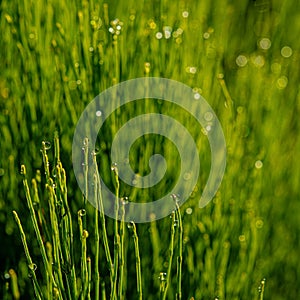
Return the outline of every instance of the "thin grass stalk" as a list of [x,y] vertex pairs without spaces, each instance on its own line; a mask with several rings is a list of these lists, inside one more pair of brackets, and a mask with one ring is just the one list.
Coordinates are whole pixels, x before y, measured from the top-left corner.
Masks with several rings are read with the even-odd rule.
[[113,262],[114,269],[113,276],[112,280],[113,284],[111,292],[111,299],[117,299],[117,288],[118,274],[119,260],[120,242],[120,238],[118,228],[119,208],[119,187],[120,187],[118,174],[118,170],[116,166],[112,166],[112,171],[114,172],[116,184],[115,210],[114,231],[114,264]]
[[178,241],[178,245],[177,264],[177,283],[176,300],[181,300],[182,298],[181,282],[182,274],[182,261],[183,255],[182,257],[183,241],[183,230],[182,219],[179,205],[177,201],[175,201],[176,209],[176,218],[178,222],[178,236],[179,234]]
[[170,284],[171,273],[173,256],[174,250],[174,246],[175,228],[175,223],[176,225],[175,216],[175,212],[173,211],[171,216],[172,220],[171,227],[171,237],[169,247],[169,255],[168,268],[167,272],[166,277],[165,287],[163,292],[162,299],[165,300],[167,295],[168,288]]
[[124,290],[123,286],[124,284],[124,276],[125,252],[124,248],[125,244],[125,209],[126,201],[124,198],[121,204],[121,214],[120,233],[120,245],[119,258],[120,262],[119,273],[119,295],[118,299],[121,300],[124,298],[124,294],[123,296]]
[[141,267],[141,263],[139,249],[138,235],[137,234],[135,222],[131,221],[128,226],[130,227],[133,233],[133,237],[135,250],[136,263],[136,267],[137,285],[138,299],[141,300],[142,300],[143,296],[142,290],[142,286]]
[[[50,270],[52,275],[53,256],[52,255],[52,246],[50,242],[47,242],[46,245],[48,261],[49,261],[49,272]],[[48,275],[47,280],[47,299],[53,299],[53,287],[52,283],[51,278],[50,279]]]
[[58,221],[55,208],[55,200],[56,196],[53,187],[53,181],[51,177],[49,180],[50,185],[46,183],[46,189],[48,193],[50,216],[50,221],[52,230],[52,234],[53,250],[54,263],[56,266],[55,270],[58,278],[59,288],[59,290],[61,290],[64,299],[66,298],[65,293],[64,283],[63,280],[61,262],[61,244],[59,230],[58,225]]
[[13,214],[16,222],[19,228],[20,234],[24,249],[26,258],[27,260],[28,266],[32,280],[34,288],[34,291],[37,299],[41,300],[44,299],[42,294],[41,289],[38,283],[35,272],[36,268],[36,266],[33,262],[30,254],[29,251],[26,239],[26,235],[25,234],[21,223],[17,213],[16,211],[13,211]]
[[61,197],[63,205],[65,212],[65,216],[63,216],[64,232],[63,239],[66,243],[65,249],[66,251],[66,257],[68,265],[68,268],[70,268],[70,276],[67,276],[69,282],[71,293],[73,299],[77,299],[77,291],[76,274],[74,262],[74,253],[73,238],[73,234],[72,219],[67,197],[66,173],[60,162],[56,167],[57,171],[58,187],[61,193]]
[[16,300],[20,299],[20,294],[18,284],[18,278],[16,273],[12,268],[11,270],[10,268],[9,273],[11,280],[11,287],[12,293],[14,300]]
[[91,271],[91,259],[89,256],[87,259],[88,278],[87,294],[87,299],[90,300],[91,298],[91,280],[92,276]]
[[99,300],[100,292],[100,281],[99,262],[99,256],[100,240],[98,224],[99,211],[98,196],[98,186],[97,177],[95,173],[94,176],[94,190],[95,210],[95,243],[96,245],[95,254],[95,294],[94,296],[95,300]]
[[82,209],[78,211],[78,217],[79,231],[81,243],[81,280],[82,284],[81,291],[81,300],[85,299],[87,291],[88,285],[88,277],[87,256],[87,249],[86,240],[88,236],[88,231],[83,228],[83,220],[82,220],[86,213],[87,212],[83,209]]
[[51,236],[47,227],[43,225],[46,224],[46,221],[41,209],[40,201],[39,199],[37,182],[35,178],[33,178],[31,182],[32,183],[33,195],[33,204],[36,209],[37,216],[39,227],[40,225],[40,231],[43,241],[50,240],[51,238]]
[[[106,228],[106,224],[104,212],[103,202],[101,190],[101,182],[100,180],[98,168],[96,160],[96,156],[94,156],[94,164],[93,162],[95,169],[95,175],[97,179],[98,193],[96,200],[98,202],[99,199],[100,214],[100,218],[102,230],[102,234],[104,247],[106,259],[108,264],[108,268],[110,273],[110,278],[114,277],[113,276],[114,270],[110,251],[108,241]],[[111,280],[111,288],[113,284]]]
[[50,220],[52,232],[53,252],[54,262],[57,266],[54,272],[57,274],[59,286],[54,286],[54,288],[57,288],[57,292],[62,294],[62,298],[66,298],[61,265],[61,248],[60,233],[58,227],[58,221],[56,213],[56,204],[58,203],[56,195],[54,189],[54,183],[50,173],[49,166],[49,161],[47,153],[47,150],[50,149],[50,143],[43,141],[42,144],[42,149],[41,149],[43,160],[46,178],[46,189],[48,193],[49,200]]
[[46,179],[46,183],[50,184],[49,183],[49,181],[51,177],[49,167],[49,161],[47,153],[47,150],[51,147],[47,144],[50,142],[43,141],[42,143],[42,147],[41,151],[42,153],[43,163],[45,171]]
[[101,285],[101,292],[102,300],[106,300],[106,293],[105,286],[105,282],[102,282]]
[[263,300],[264,299],[264,295],[265,287],[266,280],[264,277],[261,281],[261,283],[259,289],[259,300]]
[[31,219],[37,239],[39,247],[41,252],[42,258],[46,273],[48,272],[48,276],[50,276],[52,281],[53,287],[57,289],[58,293],[59,299],[62,299],[62,293],[58,286],[52,273],[49,268],[49,263],[47,257],[46,252],[41,235],[38,225],[37,219],[35,213],[28,185],[26,177],[26,170],[25,165],[21,165],[21,173],[23,176],[23,184],[28,207],[30,212]]
[[[89,154],[88,153],[89,150],[88,145],[88,138],[85,138],[83,143],[84,161],[83,167],[84,171],[84,183],[85,185],[83,199],[83,209],[85,209],[86,211],[86,207],[88,196],[88,158]],[[83,227],[86,228],[86,217],[84,214],[83,219]]]

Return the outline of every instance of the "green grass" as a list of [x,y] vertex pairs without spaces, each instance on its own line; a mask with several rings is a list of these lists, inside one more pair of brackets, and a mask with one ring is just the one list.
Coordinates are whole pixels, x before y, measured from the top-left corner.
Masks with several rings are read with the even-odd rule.
[[[299,196],[300,168],[297,156],[299,152],[299,57],[300,41],[299,3],[295,1],[162,1],[38,1],[5,1],[0,4],[1,47],[0,102],[0,233],[1,241],[0,294],[3,299],[33,298],[34,294],[49,299],[56,296],[64,299],[87,298],[99,293],[99,299],[109,299],[112,289],[118,298],[139,299],[178,298],[181,293],[183,299],[276,299],[296,299],[299,293],[300,269],[298,255],[300,248],[299,239],[300,211]],[[212,202],[202,209],[198,209],[198,201],[209,173],[210,158],[207,140],[188,113],[173,106],[147,101],[124,107],[108,119],[98,137],[96,158],[101,177],[114,191],[118,187],[116,174],[111,171],[109,148],[114,135],[126,120],[135,115],[151,111],[166,113],[181,122],[192,133],[200,150],[201,172],[196,189],[189,200],[181,207],[173,236],[172,219],[167,217],[158,221],[128,227],[98,213],[82,195],[72,170],[71,153],[72,140],[77,121],[87,104],[102,91],[116,83],[143,76],[167,77],[186,84],[204,96],[216,113],[223,127],[228,150],[226,172],[219,190]],[[167,177],[157,188],[144,191],[132,189],[120,182],[119,195],[136,201],[146,196],[150,199],[171,189],[180,171],[179,154],[167,139],[148,135],[136,141],[130,154],[133,168],[142,174],[149,172],[147,161],[153,152],[165,154],[168,167]],[[164,26],[172,27],[172,37],[158,39],[156,33],[164,31]],[[122,28],[119,35],[111,34],[109,28],[116,30],[119,24]],[[60,150],[57,137],[52,142],[55,130],[59,132]],[[169,244],[174,235],[173,247]],[[94,194],[101,195],[95,188]]]

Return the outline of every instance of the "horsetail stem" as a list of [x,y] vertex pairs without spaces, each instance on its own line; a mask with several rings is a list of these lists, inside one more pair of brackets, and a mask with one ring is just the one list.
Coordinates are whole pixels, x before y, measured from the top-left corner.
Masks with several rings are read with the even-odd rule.
[[177,201],[175,201],[176,209],[176,218],[178,221],[178,233],[179,237],[178,246],[177,265],[177,283],[176,300],[178,300],[182,299],[181,283],[182,275],[182,261],[183,237],[183,230],[182,219],[179,205]]
[[[86,207],[88,196],[88,167],[89,169],[88,163],[89,149],[88,145],[89,141],[88,138],[85,138],[83,143],[84,161],[83,167],[84,175],[84,182],[85,188],[84,186],[83,204],[83,208],[86,209]],[[85,229],[86,225],[86,216],[83,216],[83,226]]]
[[50,216],[50,220],[52,232],[53,254],[54,260],[54,264],[58,266],[55,270],[58,278],[59,288],[62,292],[63,294],[65,290],[62,273],[61,262],[61,244],[57,218],[55,204],[56,196],[53,187],[53,181],[50,177],[49,182],[51,184],[46,184],[46,189],[48,193],[49,204]]
[[49,150],[48,142],[44,141],[42,143],[42,149],[41,149],[43,160],[44,168],[45,170],[46,182],[49,183],[50,177],[51,177],[49,167],[49,161],[47,153],[48,148]]
[[26,169],[25,165],[21,165],[21,173],[23,176],[23,184],[28,207],[30,212],[31,219],[37,239],[41,253],[46,272],[47,273],[48,271],[48,275],[52,277],[51,278],[53,285],[54,288],[57,288],[59,299],[62,299],[62,293],[60,289],[58,287],[55,279],[53,275],[49,270],[49,265],[47,257],[46,252],[41,235],[38,225],[37,219],[35,213],[32,200],[31,198],[29,189],[26,177]]
[[13,214],[16,222],[19,228],[20,234],[24,249],[26,258],[27,260],[28,266],[33,283],[35,294],[38,300],[39,299],[43,299],[43,296],[35,274],[36,266],[33,262],[30,254],[29,251],[26,239],[26,235],[25,234],[20,220],[16,211],[13,211]]
[[68,202],[67,196],[66,173],[60,161],[56,167],[58,188],[61,197],[64,210],[64,215],[62,216],[62,220],[64,225],[62,228],[64,229],[62,233],[63,233],[62,240],[66,243],[64,249],[66,252],[67,265],[68,264],[70,268],[70,276],[68,276],[68,279],[72,296],[73,298],[77,299],[77,292],[76,275],[74,261],[73,231],[72,220],[71,214]]
[[124,275],[124,266],[125,262],[124,257],[124,248],[125,242],[124,244],[125,236],[125,211],[125,206],[126,204],[125,199],[123,199],[121,205],[121,214],[120,233],[120,249],[119,253],[120,265],[119,291],[119,295],[118,299],[122,300],[124,298],[123,293],[123,287],[124,281],[123,283]]
[[259,300],[263,300],[264,298],[264,293],[266,280],[264,277],[261,281],[259,288]]
[[[114,271],[111,255],[108,242],[106,227],[106,224],[104,212],[103,202],[101,190],[101,183],[99,175],[97,163],[96,158],[94,155],[93,162],[95,170],[94,176],[96,177],[96,184],[98,192],[97,193],[97,197],[95,200],[99,206],[100,208],[100,218],[103,234],[102,232],[105,254],[108,265],[108,268],[110,272],[111,278]],[[111,287],[112,285],[112,280],[111,282]]]
[[81,300],[85,299],[87,293],[88,285],[88,277],[87,256],[87,249],[86,240],[88,236],[88,231],[83,228],[83,218],[86,214],[86,210],[82,209],[78,211],[78,217],[79,231],[81,243],[81,278],[82,282],[81,293]]
[[171,225],[171,238],[169,246],[169,257],[167,275],[166,273],[165,287],[162,295],[162,299],[165,300],[167,295],[168,288],[170,284],[170,277],[172,266],[174,244],[175,230],[175,226],[176,222],[175,217],[175,212],[173,211],[171,216],[172,220]]
[[87,259],[87,264],[88,276],[88,280],[87,295],[87,299],[90,300],[91,298],[91,282],[92,278],[91,280],[92,275],[91,268],[91,259],[89,256]]
[[[52,254],[52,246],[50,242],[47,242],[46,245],[47,254],[49,262],[49,270],[51,273],[52,274],[53,257]],[[47,286],[50,288],[47,288],[48,296],[47,294],[47,299],[52,299],[53,297],[53,287],[52,283],[51,278],[50,279],[48,275],[47,277]]]
[[114,172],[116,184],[115,205],[115,211],[114,232],[114,264],[113,262],[114,270],[112,280],[113,285],[111,291],[111,299],[117,299],[117,287],[118,275],[117,277],[119,264],[120,246],[120,237],[118,229],[119,206],[119,186],[120,188],[117,165],[116,167],[115,164],[112,168],[113,173]]
[[95,242],[96,246],[95,251],[95,296],[95,300],[99,300],[100,290],[100,282],[99,263],[99,246],[100,241],[98,223],[99,210],[98,197],[98,192],[99,194],[98,187],[97,177],[95,173],[94,176],[94,190],[95,210]]
[[15,273],[14,269],[10,269],[9,272],[9,273],[11,280],[11,288],[14,299],[16,300],[20,299],[20,293],[18,285],[18,278],[16,272]]
[[141,267],[141,263],[139,251],[138,235],[137,234],[135,222],[131,221],[128,226],[132,231],[133,233],[133,237],[135,250],[136,266],[137,287],[138,297],[139,300],[142,300],[143,296],[142,290],[142,286]]

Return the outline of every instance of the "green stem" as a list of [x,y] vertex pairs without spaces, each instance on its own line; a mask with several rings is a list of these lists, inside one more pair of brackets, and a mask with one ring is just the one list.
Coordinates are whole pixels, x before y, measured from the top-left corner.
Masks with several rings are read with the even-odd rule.
[[180,208],[177,202],[175,200],[176,210],[176,217],[178,221],[178,225],[179,233],[178,231],[179,237],[178,249],[177,262],[177,285],[176,300],[181,300],[182,298],[181,284],[182,272],[182,261],[183,255],[182,257],[183,241],[183,230],[182,219],[181,215]]
[[169,248],[169,257],[168,268],[166,276],[166,280],[164,292],[163,291],[162,299],[165,300],[167,295],[168,288],[170,284],[170,278],[172,266],[173,254],[174,245],[175,227],[175,212],[172,212],[172,216],[171,231],[171,238]]
[[126,204],[124,199],[121,205],[121,207],[122,219],[120,225],[120,248],[119,255],[120,263],[120,267],[119,274],[120,272],[119,285],[119,295],[118,299],[121,300],[125,297],[123,295],[124,273],[124,266],[125,262],[124,257],[124,252],[125,252],[124,248],[125,242],[124,244],[125,236],[125,227],[124,229],[125,221],[125,206]]
[[133,232],[133,236],[135,249],[136,265],[137,286],[138,295],[138,299],[141,300],[142,300],[143,296],[142,291],[142,286],[141,267],[141,263],[139,249],[138,237],[135,224],[132,220],[129,225],[129,228],[131,228]]
[[111,299],[117,299],[117,286],[118,276],[117,278],[119,263],[120,242],[120,238],[118,228],[119,205],[119,187],[120,187],[119,183],[118,170],[116,166],[115,165],[112,169],[114,173],[116,182],[115,212],[114,229],[114,262],[113,267],[114,265],[114,270],[112,278],[112,282],[113,284],[111,292]]
[[25,253],[27,260],[28,266],[33,283],[35,294],[38,300],[39,299],[43,299],[43,296],[35,274],[36,266],[32,261],[29,251],[26,239],[26,235],[25,234],[22,226],[20,220],[16,211],[13,211],[13,214],[16,222],[19,228],[20,233]]
[[82,284],[81,293],[81,299],[84,300],[86,296],[88,285],[88,277],[87,256],[87,249],[86,240],[88,236],[88,231],[83,228],[83,220],[82,220],[86,213],[87,212],[83,209],[82,209],[78,211],[78,219],[79,229],[81,244],[81,280]]
[[[103,202],[101,188],[101,183],[99,175],[98,168],[96,160],[96,156],[94,156],[93,164],[94,164],[95,169],[95,173],[98,190],[97,198],[95,200],[97,203],[97,207],[99,204],[100,210],[100,218],[102,230],[102,234],[104,247],[106,259],[108,264],[108,268],[110,272],[110,278],[112,278],[114,270],[110,251],[108,241],[106,228],[106,224],[104,212]],[[112,287],[112,283],[111,281],[111,285]]]
[[35,213],[28,185],[26,177],[26,170],[25,165],[21,165],[21,174],[23,174],[23,184],[28,207],[30,212],[31,219],[37,239],[41,253],[43,262],[46,272],[47,273],[48,271],[48,276],[50,276],[53,284],[53,287],[57,289],[58,293],[59,299],[62,299],[62,293],[60,289],[58,287],[54,277],[49,266],[49,263],[47,257],[46,252],[38,225],[37,219]]
[[95,210],[95,245],[96,243],[95,255],[95,300],[99,300],[100,292],[100,282],[99,263],[99,243],[100,241],[98,223],[99,210],[98,197],[98,186],[97,177],[95,173],[94,176],[94,192]]

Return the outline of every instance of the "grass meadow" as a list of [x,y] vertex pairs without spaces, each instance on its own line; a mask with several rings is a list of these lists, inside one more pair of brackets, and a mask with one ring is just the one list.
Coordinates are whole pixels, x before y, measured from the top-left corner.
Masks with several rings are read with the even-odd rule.
[[[265,299],[297,299],[300,292],[300,201],[299,123],[300,103],[300,2],[275,0],[237,1],[150,0],[136,1],[83,0],[15,1],[1,0],[0,5],[1,46],[0,53],[0,261],[0,299],[226,299],[230,300]],[[118,196],[137,202],[142,198],[152,199],[171,190],[180,172],[180,155],[167,138],[148,135],[137,140],[130,154],[130,162],[134,170],[144,175],[149,173],[148,160],[152,153],[164,154],[169,169],[157,188],[143,191],[126,186],[118,179],[118,170],[112,167],[109,152],[114,135],[129,118],[150,111],[165,113],[182,123],[193,135],[198,146],[201,168],[197,184],[189,200],[169,217],[143,224],[118,222],[99,213],[83,196],[77,184],[72,167],[72,140],[77,122],[84,108],[101,92],[117,83],[144,76],[169,78],[186,84],[204,97],[214,110],[223,128],[227,146],[227,164],[222,183],[216,195],[208,205],[200,209],[198,203],[210,170],[210,147],[202,128],[195,125],[188,112],[159,102],[138,102],[121,108],[107,120],[98,136],[94,163],[103,179]],[[100,197],[100,191],[94,191]]]

